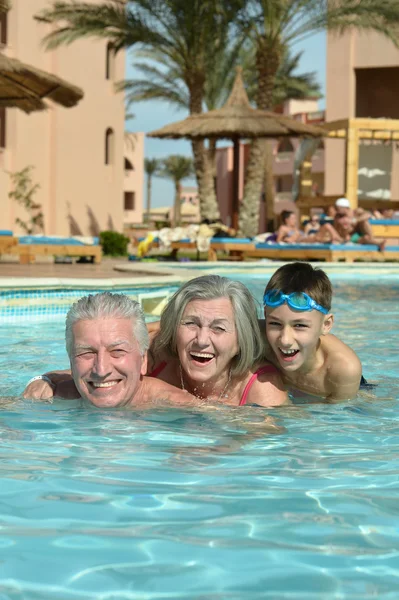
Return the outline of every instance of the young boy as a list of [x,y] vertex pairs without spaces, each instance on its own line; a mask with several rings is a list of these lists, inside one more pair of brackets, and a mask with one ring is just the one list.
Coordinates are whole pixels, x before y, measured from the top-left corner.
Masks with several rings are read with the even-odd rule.
[[315,269],[308,263],[297,262],[284,265],[275,272],[266,287],[264,298],[264,309],[266,324],[266,335],[269,348],[269,358],[279,369],[288,388],[296,395],[309,395],[322,397],[331,402],[353,398],[358,393],[361,377],[361,363],[355,352],[330,333],[334,318],[331,313],[332,287],[327,275],[320,269]]

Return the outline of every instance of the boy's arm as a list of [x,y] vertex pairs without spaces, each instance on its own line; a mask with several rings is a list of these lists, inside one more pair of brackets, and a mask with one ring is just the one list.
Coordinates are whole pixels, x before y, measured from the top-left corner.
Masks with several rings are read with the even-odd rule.
[[327,395],[326,399],[330,402],[337,402],[352,399],[358,394],[362,372],[362,366],[356,354],[348,348],[350,352],[343,354],[336,353],[330,357],[331,366],[328,368],[326,385]]

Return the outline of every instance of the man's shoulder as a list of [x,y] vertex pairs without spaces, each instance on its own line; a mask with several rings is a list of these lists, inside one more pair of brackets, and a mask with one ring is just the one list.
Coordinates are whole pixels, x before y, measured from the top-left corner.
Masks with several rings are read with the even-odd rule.
[[191,405],[193,398],[188,392],[174,386],[162,380],[146,376],[143,381],[147,398],[147,400],[151,402],[164,400],[173,404],[186,404]]

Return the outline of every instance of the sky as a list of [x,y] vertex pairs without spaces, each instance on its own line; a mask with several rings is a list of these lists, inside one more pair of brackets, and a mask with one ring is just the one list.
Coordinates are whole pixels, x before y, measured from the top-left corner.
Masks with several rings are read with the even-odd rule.
[[[167,103],[159,101],[137,102],[129,108],[129,112],[135,116],[126,122],[126,130],[146,133],[164,126],[169,123],[183,119],[189,115],[187,111],[179,110]],[[326,40],[326,33],[319,33],[304,41],[293,46],[293,51],[303,51],[298,73],[314,71],[321,88],[322,95],[325,96]],[[163,158],[172,154],[178,154],[192,156],[190,142],[185,140],[167,140],[155,139],[145,137],[145,158]],[[168,206],[173,205],[174,187],[172,182],[166,179],[154,177],[152,183],[152,199],[151,203],[153,207]],[[135,71],[131,64],[132,56],[128,52],[126,68],[126,79],[134,79]],[[183,180],[183,185],[196,185],[195,180]],[[319,109],[325,109],[325,101],[324,96],[319,102]],[[227,140],[220,140],[219,145],[228,145]],[[146,191],[146,187],[144,193],[144,204]]]

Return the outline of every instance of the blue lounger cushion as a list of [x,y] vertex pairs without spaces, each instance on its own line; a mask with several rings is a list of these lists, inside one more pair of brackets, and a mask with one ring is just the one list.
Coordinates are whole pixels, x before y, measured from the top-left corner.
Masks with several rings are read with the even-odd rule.
[[32,245],[36,244],[57,245],[72,245],[81,246],[98,245],[99,241],[98,237],[93,237],[93,244],[86,244],[78,239],[72,238],[61,237],[39,236],[31,236],[21,236],[18,238],[19,244],[23,244]]
[[13,232],[10,230],[0,230],[0,236],[13,236]]
[[[302,249],[311,250],[311,249],[318,250],[333,250],[356,251],[378,251],[378,246],[371,244],[320,244],[316,243],[312,244],[286,244],[264,243],[259,243],[255,245],[255,249],[278,249],[282,250],[287,249],[304,250]],[[386,246],[384,251],[399,251],[399,245],[394,246]]]
[[[138,242],[141,242],[145,240],[147,238],[142,236],[140,237],[138,237]],[[154,237],[152,242],[159,243],[159,237]]]
[[225,237],[227,238],[221,237],[216,237],[218,238],[213,238],[211,239],[211,243],[225,243],[246,244],[251,243],[252,245],[253,241],[249,238],[233,238]]
[[370,225],[394,225],[398,226],[399,224],[399,220],[397,219],[372,219],[369,221]]
[[[249,238],[236,238],[220,237],[222,238],[216,237],[218,238],[211,238],[211,243],[242,243],[244,244],[249,243],[253,243],[253,241]],[[178,241],[178,242],[185,243],[195,242],[195,240],[191,240],[190,238],[183,238],[179,240]]]

